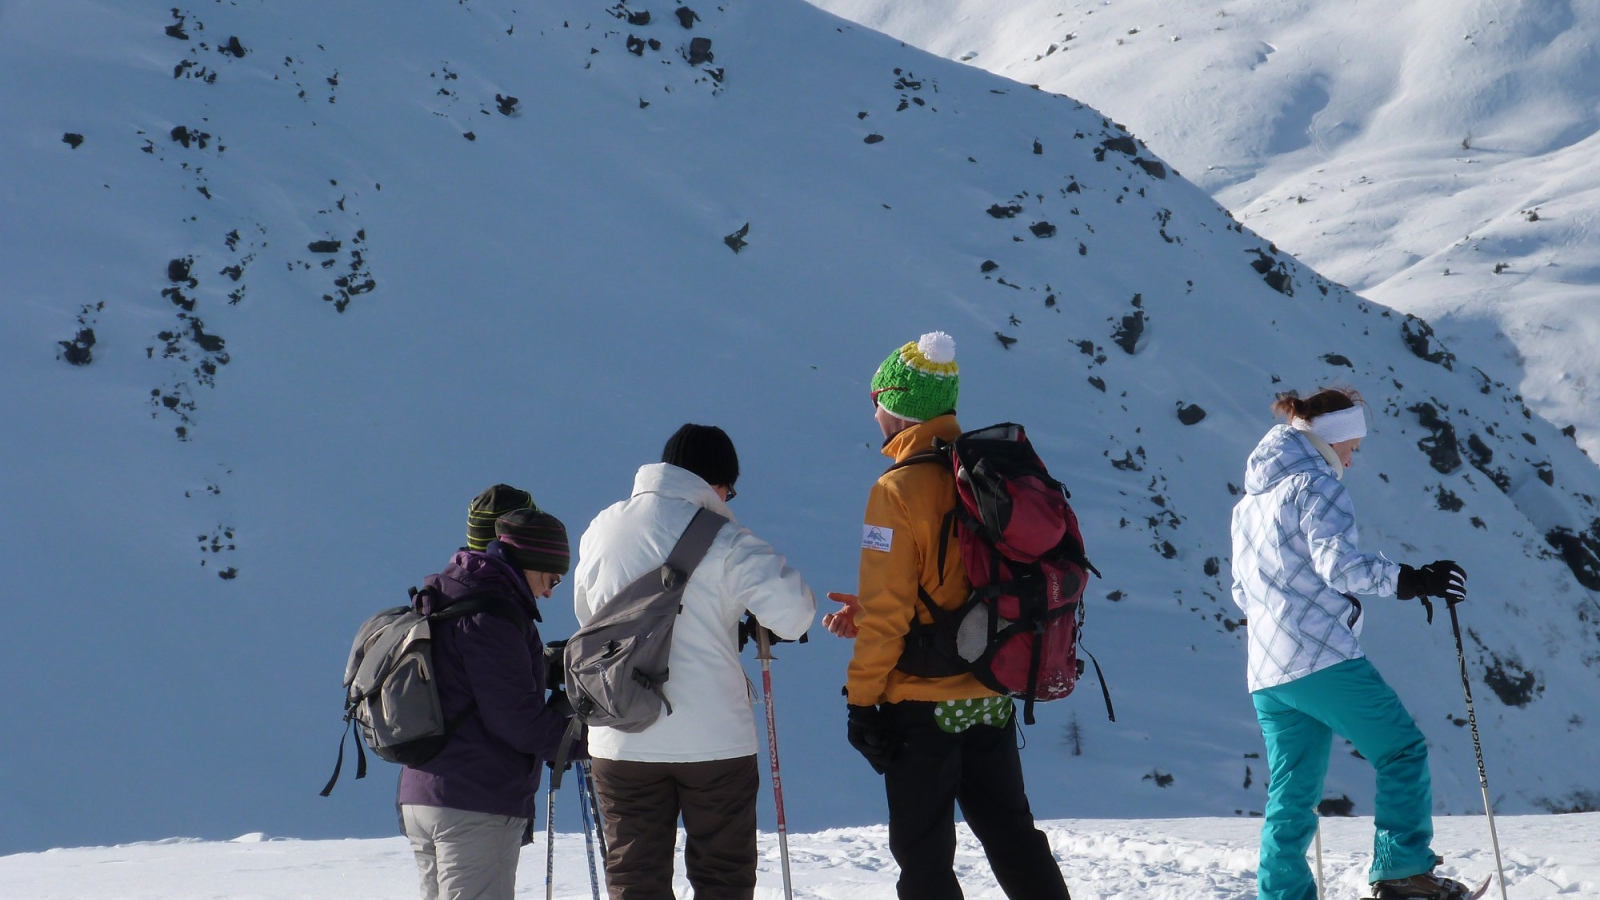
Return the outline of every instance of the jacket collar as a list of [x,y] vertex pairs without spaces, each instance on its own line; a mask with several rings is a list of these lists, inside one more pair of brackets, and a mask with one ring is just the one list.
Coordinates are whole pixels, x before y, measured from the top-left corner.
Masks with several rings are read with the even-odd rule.
[[952,441],[962,433],[955,415],[943,415],[922,423],[917,424],[894,435],[885,442],[881,451],[885,456],[898,463],[916,453],[931,449],[934,439]]
[[656,463],[643,466],[637,471],[633,491],[634,498],[649,492],[688,502],[695,506],[708,509],[725,517],[731,521],[735,518],[727,505],[703,478],[683,468],[666,463]]
[[1311,429],[1310,423],[1297,419],[1291,426],[1305,438],[1330,466],[1335,477],[1341,480],[1344,472],[1344,467],[1337,454],[1329,443]]

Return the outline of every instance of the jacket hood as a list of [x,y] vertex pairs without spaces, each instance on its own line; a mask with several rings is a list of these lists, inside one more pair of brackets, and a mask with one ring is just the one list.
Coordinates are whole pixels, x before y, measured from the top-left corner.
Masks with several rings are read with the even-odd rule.
[[419,594],[414,603],[417,612],[427,615],[440,611],[469,595],[493,592],[516,598],[532,618],[539,620],[534,597],[524,578],[508,563],[490,551],[461,550],[457,552],[444,570],[427,578],[425,584],[438,590],[438,594],[429,593]]
[[1325,474],[1337,478],[1341,473],[1331,466],[1305,433],[1287,425],[1276,425],[1262,439],[1247,459],[1244,488],[1248,494],[1264,494],[1286,478],[1299,474]]
[[736,520],[728,506],[703,478],[683,468],[667,463],[656,463],[643,466],[637,471],[632,496],[654,493],[688,502],[696,506],[706,508],[727,518],[731,521]]

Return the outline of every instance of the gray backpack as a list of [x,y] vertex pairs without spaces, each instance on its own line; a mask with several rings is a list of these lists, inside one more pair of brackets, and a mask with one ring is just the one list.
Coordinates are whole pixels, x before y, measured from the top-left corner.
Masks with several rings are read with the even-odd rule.
[[585,725],[612,727],[625,732],[640,732],[656,721],[663,711],[673,712],[662,688],[669,678],[668,664],[673,630],[689,580],[728,518],[703,508],[698,510],[662,566],[641,576],[599,607],[594,616],[573,634],[565,646],[566,689],[575,714],[557,762],[564,762],[567,747]]
[[[341,739],[335,770],[321,794],[328,797],[342,769],[345,739],[353,722],[356,726],[357,780],[367,775],[363,740],[378,758],[405,765],[421,765],[436,756],[445,746],[456,727],[477,708],[474,702],[454,718],[446,719],[438,691],[432,648],[433,623],[480,613],[491,613],[524,628],[529,620],[512,600],[498,594],[479,594],[463,598],[439,612],[424,617],[411,606],[394,607],[377,613],[361,625],[352,646],[344,674],[346,730]],[[410,589],[413,602],[420,592]]]

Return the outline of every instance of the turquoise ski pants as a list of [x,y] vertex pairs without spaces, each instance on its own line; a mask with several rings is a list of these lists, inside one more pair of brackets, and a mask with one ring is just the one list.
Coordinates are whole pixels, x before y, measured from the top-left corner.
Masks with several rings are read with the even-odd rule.
[[1305,855],[1317,828],[1316,806],[1320,801],[1334,733],[1344,736],[1376,768],[1375,837],[1369,881],[1403,878],[1431,870],[1435,860],[1432,850],[1431,787],[1425,739],[1400,700],[1367,659],[1358,657],[1290,682],[1253,692],[1252,696],[1267,749],[1269,770],[1268,799],[1262,832],[1258,876],[1259,900],[1316,900],[1316,886]]

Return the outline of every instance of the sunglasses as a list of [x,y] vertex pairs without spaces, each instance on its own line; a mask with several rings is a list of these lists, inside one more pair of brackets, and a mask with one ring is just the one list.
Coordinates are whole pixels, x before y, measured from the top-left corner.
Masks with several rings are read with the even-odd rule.
[[734,486],[728,484],[727,489],[727,493],[726,502],[730,502],[735,499],[738,493]]
[[901,391],[905,390],[904,388],[892,386],[873,390],[869,394],[874,413],[880,405],[878,397],[883,393],[891,391]]

